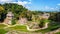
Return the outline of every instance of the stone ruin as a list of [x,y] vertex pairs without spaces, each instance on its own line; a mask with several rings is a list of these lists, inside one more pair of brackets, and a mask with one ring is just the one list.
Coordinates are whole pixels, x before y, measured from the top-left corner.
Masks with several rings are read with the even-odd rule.
[[[36,16],[38,16],[39,19],[47,19],[48,20],[49,17],[50,17],[50,14],[49,13],[45,13],[41,15],[32,15],[32,20],[34,21],[31,24],[28,25],[33,28],[32,29],[39,29],[40,28],[38,24],[40,23],[36,22],[37,19],[35,19]],[[45,24],[45,26],[40,29],[44,29],[48,27],[48,23]],[[33,26],[33,27],[32,26]]]
[[4,22],[4,23],[9,24],[11,24],[12,20],[14,16],[15,15],[11,12],[8,12],[6,16],[6,18]]
[[27,21],[27,18],[21,18],[18,20],[18,24],[19,24],[23,25],[27,23],[28,19]]
[[50,15],[49,13],[45,13],[41,15],[40,18],[43,19],[47,19],[51,16]]

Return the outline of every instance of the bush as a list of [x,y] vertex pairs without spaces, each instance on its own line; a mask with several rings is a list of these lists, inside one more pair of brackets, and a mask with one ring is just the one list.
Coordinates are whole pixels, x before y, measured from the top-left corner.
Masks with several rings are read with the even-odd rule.
[[16,24],[16,20],[14,19],[12,19],[12,25]]
[[46,24],[44,23],[50,22],[50,20],[42,19],[41,21],[40,19],[40,23],[39,26],[42,27]]

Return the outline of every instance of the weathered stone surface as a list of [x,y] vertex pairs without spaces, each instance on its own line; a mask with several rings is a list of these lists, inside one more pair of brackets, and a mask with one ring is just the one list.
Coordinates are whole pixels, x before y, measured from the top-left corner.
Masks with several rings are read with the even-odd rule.
[[11,24],[12,19],[14,15],[12,12],[8,12],[6,16],[6,20],[5,18],[4,23],[9,24]]
[[18,22],[19,24],[23,24],[22,25],[27,23],[27,18],[20,18]]

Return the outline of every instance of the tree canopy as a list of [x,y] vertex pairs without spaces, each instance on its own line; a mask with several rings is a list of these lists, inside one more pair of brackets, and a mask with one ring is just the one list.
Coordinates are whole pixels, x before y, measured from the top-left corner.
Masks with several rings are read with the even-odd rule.
[[[18,5],[19,4],[5,3],[5,4],[2,4],[0,5],[0,20],[3,20],[6,17],[6,15],[10,10],[14,14],[15,18],[19,17],[20,14],[25,11],[26,12],[28,9],[25,8],[25,7],[23,7],[22,5]],[[5,15],[3,16],[3,15]],[[4,16],[5,16],[5,17]],[[3,18],[3,19],[2,19]]]

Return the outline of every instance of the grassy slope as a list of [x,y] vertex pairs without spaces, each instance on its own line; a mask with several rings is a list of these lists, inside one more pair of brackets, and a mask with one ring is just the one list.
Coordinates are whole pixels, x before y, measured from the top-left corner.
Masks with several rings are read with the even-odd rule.
[[60,32],[56,32],[58,33],[54,33],[56,34],[60,34]]
[[4,28],[5,27],[7,26],[3,24],[0,24],[0,29]]
[[3,29],[0,29],[0,34],[5,34],[7,31]]
[[7,29],[13,30],[22,31],[27,32],[28,31],[25,25],[16,25],[18,26],[10,27]]
[[36,32],[43,32],[43,33],[52,31],[57,29],[60,28],[60,24],[53,24],[55,25],[51,25],[46,29],[35,31]]

